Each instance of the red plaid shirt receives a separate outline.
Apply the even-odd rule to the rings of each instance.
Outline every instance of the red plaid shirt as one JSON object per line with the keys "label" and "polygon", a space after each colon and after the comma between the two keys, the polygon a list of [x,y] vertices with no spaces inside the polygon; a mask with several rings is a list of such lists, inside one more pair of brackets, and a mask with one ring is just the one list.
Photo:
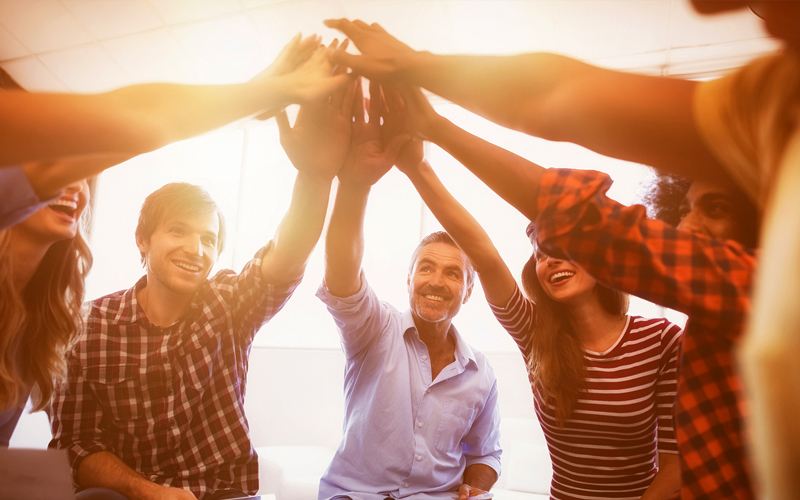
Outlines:
{"label": "red plaid shirt", "polygon": [[263,281],[260,268],[262,257],[269,251],[270,245],[260,250],[239,275],[229,270],[221,271],[202,285],[182,319],[168,328],[159,328],[148,320],[136,299],[136,291],[146,285],[146,275],[134,287],[93,301],[85,332],[69,355],[67,379],[59,388],[52,403],[52,447],[67,449],[75,475],[84,457],[100,451],[111,452],[145,478],[158,484],[188,489],[201,500],[220,489],[234,488],[254,495],[259,488],[257,456],[248,436],[249,426],[243,409],[250,348],[256,331],[282,308],[300,281],[276,287]]}
{"label": "red plaid shirt", "polygon": [[750,294],[756,262],[754,253],[735,242],[715,240],[699,234],[678,230],[662,222],[647,219],[643,206],[623,206],[604,196],[613,181],[599,172],[551,168],[542,178],[538,201],[539,217],[537,221],[538,240],[546,253],[563,252],[597,279],[620,290],[687,314],[689,318],[684,336],[675,420],[678,446],[682,459],[682,499],[754,499],[750,469],[745,453],[746,436],[744,422],[746,411],[740,380],[734,369],[733,352],[742,333],[745,319],[750,309]]}

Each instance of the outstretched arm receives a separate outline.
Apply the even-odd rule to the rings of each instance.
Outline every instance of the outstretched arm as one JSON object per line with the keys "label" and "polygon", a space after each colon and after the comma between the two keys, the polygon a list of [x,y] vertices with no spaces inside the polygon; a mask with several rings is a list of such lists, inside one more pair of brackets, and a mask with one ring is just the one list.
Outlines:
{"label": "outstretched arm", "polygon": [[399,89],[404,103],[408,110],[410,125],[417,135],[437,144],[465,166],[506,201],[531,220],[535,219],[537,215],[536,197],[541,177],[546,169],[467,132],[437,114],[419,89],[400,85]]}
{"label": "outstretched arm", "polygon": [[99,163],[94,170],[72,172],[68,163],[59,161],[70,157],[107,156],[131,157],[198,134],[212,130],[228,123],[260,112],[278,109],[288,104],[310,102],[345,85],[350,80],[346,74],[331,75],[326,52],[314,52],[320,42],[316,36],[302,40],[297,36],[286,48],[274,65],[247,83],[232,85],[198,85],[152,84],[132,86],[101,94],[87,95],[49,94],[12,91],[0,93],[0,167],[31,162],[50,162],[42,175],[63,179],[64,185],[104,170]]}
{"label": "outstretched arm", "polygon": [[[429,164],[423,157],[423,144],[419,139],[408,141],[401,151],[397,159],[396,165],[412,182],[425,203],[447,232],[466,254],[479,275],[481,284],[488,301],[495,304],[506,304],[515,290],[516,285],[512,275],[488,235],[478,222],[452,195],[444,186]],[[439,116],[434,113],[424,113],[420,106],[407,106],[394,89],[389,88],[385,91],[390,110],[394,109],[405,115],[405,123],[411,133],[419,135],[419,129],[430,130],[430,120]],[[419,98],[424,99],[420,92]]]}
{"label": "outstretched arm", "polygon": [[309,256],[320,236],[324,224],[332,181],[343,165],[348,152],[351,136],[351,110],[355,92],[355,81],[348,86],[333,93],[329,99],[324,99],[302,106],[298,114],[294,127],[290,126],[285,112],[281,112],[277,117],[281,138],[281,143],[293,164],[298,171],[290,207],[279,226],[273,239],[274,247],[262,260],[262,274],[269,283],[282,284],[298,279],[303,274]]}
{"label": "outstretched arm", "polygon": [[692,103],[696,82],[668,78],[637,75],[599,68],[560,55],[537,53],[508,56],[444,56],[415,51],[390,35],[378,25],[341,19],[325,21],[327,25],[343,32],[355,43],[362,55],[338,54],[335,60],[370,78],[385,79],[422,86],[455,103],[501,125],[549,140],[573,142],[605,155],[652,166],[687,177],[714,180],[725,175],[721,167],[705,146],[695,126],[692,114]]}
{"label": "outstretched arm", "polygon": [[339,176],[339,184],[326,240],[326,251],[325,282],[330,292],[337,297],[350,297],[360,289],[360,273],[364,246],[363,225],[367,201],[371,188],[392,166],[401,147],[407,141],[408,136],[385,138],[382,133],[381,118],[391,121],[384,106],[380,88],[376,83],[370,82],[369,121],[365,121],[364,101],[359,79],[356,89],[356,97],[353,103],[353,137],[348,158]]}

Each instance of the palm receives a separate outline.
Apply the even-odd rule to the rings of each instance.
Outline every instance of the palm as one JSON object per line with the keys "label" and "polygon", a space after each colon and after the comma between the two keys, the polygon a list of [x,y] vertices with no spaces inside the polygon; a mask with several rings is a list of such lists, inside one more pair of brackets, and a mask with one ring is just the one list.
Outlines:
{"label": "palm", "polygon": [[387,158],[381,138],[379,125],[370,123],[355,125],[352,144],[346,163],[339,176],[343,182],[354,182],[364,185],[374,185],[392,166],[391,158]]}
{"label": "palm", "polygon": [[322,99],[310,104],[301,106],[294,126],[290,127],[285,112],[278,115],[281,144],[295,167],[298,171],[332,179],[341,168],[347,156],[350,145],[352,127],[350,114],[355,91],[355,86],[351,85],[334,93],[330,99]]}

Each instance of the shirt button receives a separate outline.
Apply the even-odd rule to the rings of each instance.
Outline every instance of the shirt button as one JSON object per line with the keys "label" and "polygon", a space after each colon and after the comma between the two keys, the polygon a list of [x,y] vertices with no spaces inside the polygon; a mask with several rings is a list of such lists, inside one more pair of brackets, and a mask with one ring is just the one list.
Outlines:
{"label": "shirt button", "polygon": [[171,427],[173,427],[173,429],[176,425],[175,419],[174,421],[172,418],[169,422]]}
{"label": "shirt button", "polygon": [[417,455],[416,458],[417,461],[421,461],[423,458],[421,455]]}
{"label": "shirt button", "polygon": [[408,484],[407,482],[402,485],[406,488],[410,487],[409,486],[409,482]]}
{"label": "shirt button", "polygon": [[172,396],[173,394],[173,390],[168,388],[166,392],[168,396]]}
{"label": "shirt button", "polygon": [[423,361],[427,361],[428,360],[428,356],[427,355],[423,355],[422,358]]}
{"label": "shirt button", "polygon": [[419,428],[423,427],[423,423],[422,421],[418,421],[417,423],[417,427]]}
{"label": "shirt button", "polygon": [[162,363],[167,364],[168,362],[168,358],[167,356],[163,356],[161,360],[162,360]]}
{"label": "shirt button", "polygon": [[432,391],[431,387],[430,389],[429,387],[426,391],[426,393],[430,394]]}

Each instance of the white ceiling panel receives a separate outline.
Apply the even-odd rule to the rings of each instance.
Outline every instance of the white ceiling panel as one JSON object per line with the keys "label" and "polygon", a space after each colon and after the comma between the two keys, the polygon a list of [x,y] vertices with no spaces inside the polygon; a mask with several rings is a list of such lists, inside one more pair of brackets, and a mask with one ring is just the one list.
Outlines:
{"label": "white ceiling panel", "polygon": [[661,1],[614,0],[592,1],[570,0],[556,2],[555,12],[560,49],[562,53],[583,59],[591,59],[614,56],[647,53],[664,49],[667,45],[669,30],[670,3]]}
{"label": "white ceiling panel", "polygon": [[240,11],[242,6],[238,1],[234,0],[148,0],[164,20],[169,25],[185,23],[229,14]]}
{"label": "white ceiling panel", "polygon": [[168,29],[160,29],[104,41],[102,44],[118,64],[132,83],[155,82],[159,81],[189,83],[198,81],[195,63]]}
{"label": "white ceiling panel", "polygon": [[100,45],[92,44],[47,53],[40,56],[43,63],[62,81],[73,91],[90,93],[106,91],[126,85],[130,82],[115,62]]}
{"label": "white ceiling panel", "polygon": [[32,54],[31,52],[25,47],[12,35],[4,27],[0,26],[0,61],[24,57]]}
{"label": "white ceiling panel", "polygon": [[1,0],[0,5],[0,21],[22,44],[36,54],[92,42],[92,37],[88,32],[68,10],[58,0]]}
{"label": "white ceiling panel", "polygon": [[451,45],[447,52],[452,53],[499,54],[512,54],[533,51],[556,51],[558,47],[553,1],[517,1],[499,2],[487,0],[459,3],[451,2],[444,4],[444,23],[438,31],[451,34],[443,38]]}
{"label": "white ceiling panel", "polygon": [[88,2],[84,0],[63,0],[64,4],[87,29],[95,39],[102,40],[155,29],[165,24],[146,0],[107,0]]}
{"label": "white ceiling panel", "polygon": [[269,60],[273,59],[282,47],[298,33],[308,36],[315,33],[321,35],[326,43],[337,37],[342,38],[338,32],[324,26],[322,21],[329,18],[338,18],[344,16],[345,12],[340,2],[327,0],[305,0],[303,1],[278,4],[252,10],[251,15],[263,44],[269,52]]}
{"label": "white ceiling panel", "polygon": [[52,73],[36,56],[29,57],[5,62],[1,64],[3,68],[18,84],[28,91],[39,92],[68,92],[71,90]]}
{"label": "white ceiling panel", "polygon": [[763,38],[768,36],[760,19],[747,9],[734,12],[717,14],[712,16],[700,16],[694,12],[688,1],[682,0],[673,0],[673,15],[670,40],[672,48],[697,46],[752,39]]}
{"label": "white ceiling panel", "polygon": [[193,23],[171,28],[175,36],[195,62],[200,83],[237,83],[246,81],[268,65],[268,61],[265,56],[263,46],[249,17],[243,14],[218,18],[200,23]]}

